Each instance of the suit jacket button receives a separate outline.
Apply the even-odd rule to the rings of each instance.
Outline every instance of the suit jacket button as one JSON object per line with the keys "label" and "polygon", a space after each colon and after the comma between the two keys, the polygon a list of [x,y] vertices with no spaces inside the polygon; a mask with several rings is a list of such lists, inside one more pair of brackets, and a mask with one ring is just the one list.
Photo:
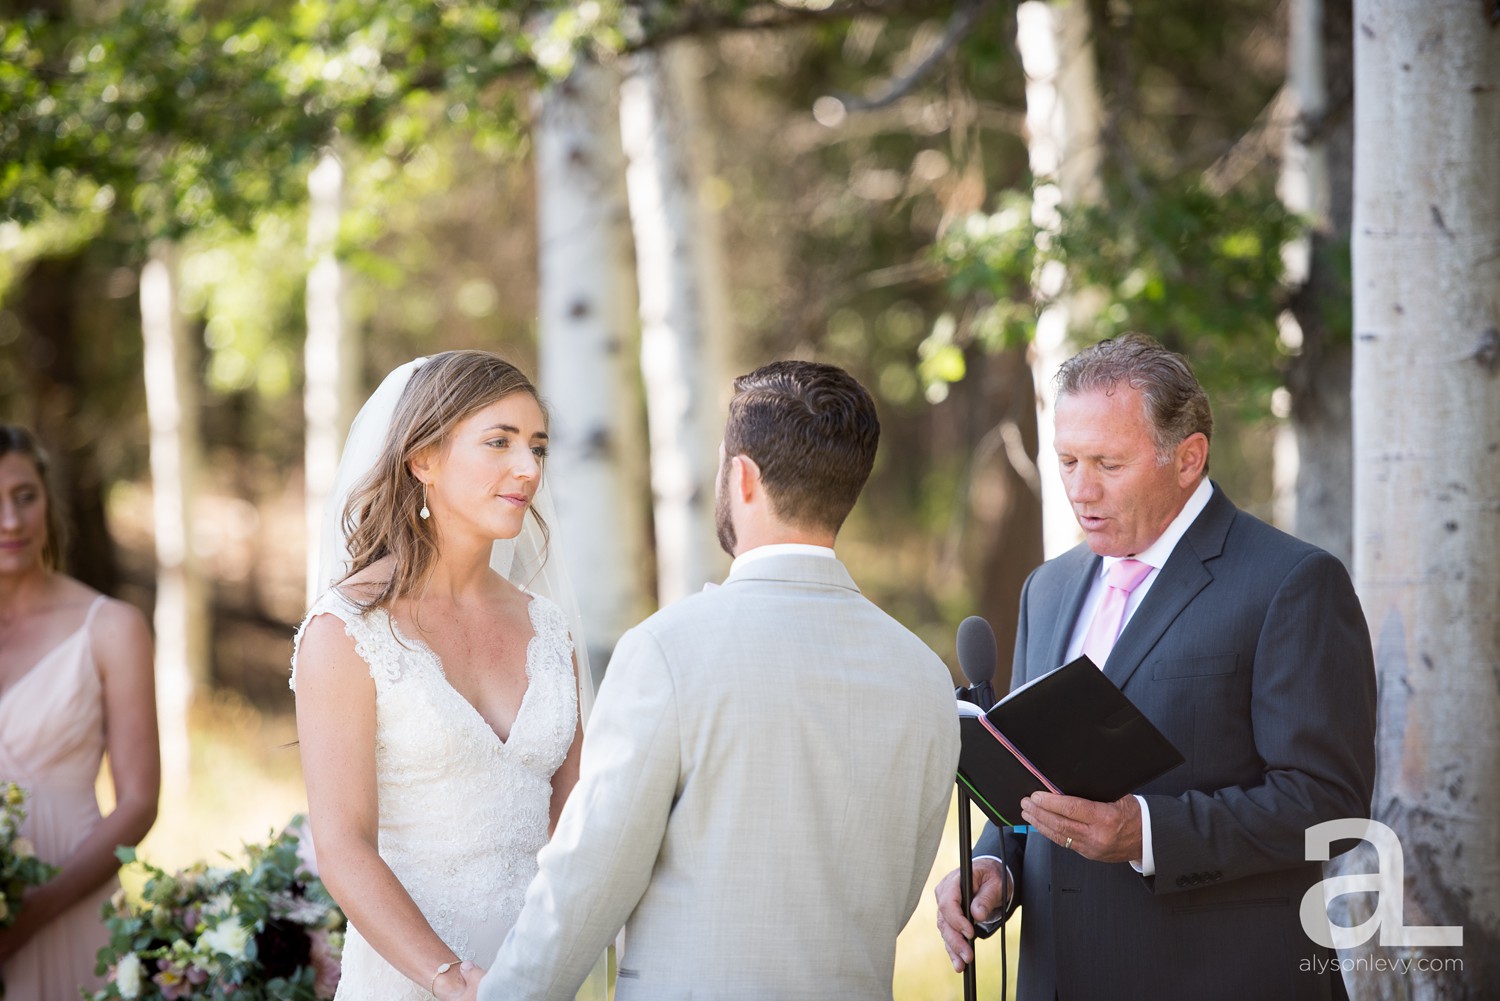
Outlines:
{"label": "suit jacket button", "polygon": [[1214,870],[1209,876],[1210,881],[1219,881],[1222,877],[1222,872],[1218,870]]}
{"label": "suit jacket button", "polygon": [[1175,881],[1176,885],[1180,887],[1186,887],[1189,883],[1188,877],[1184,875],[1179,875]]}

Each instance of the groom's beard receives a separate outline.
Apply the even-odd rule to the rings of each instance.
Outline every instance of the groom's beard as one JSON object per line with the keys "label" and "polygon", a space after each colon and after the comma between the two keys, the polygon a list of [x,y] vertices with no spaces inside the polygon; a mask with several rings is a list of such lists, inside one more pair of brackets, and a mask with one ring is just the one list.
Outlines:
{"label": "groom's beard", "polygon": [[725,552],[732,557],[735,555],[735,547],[737,543],[737,535],[731,517],[728,500],[728,467],[726,463],[721,469],[720,481],[715,500],[715,524],[718,541]]}

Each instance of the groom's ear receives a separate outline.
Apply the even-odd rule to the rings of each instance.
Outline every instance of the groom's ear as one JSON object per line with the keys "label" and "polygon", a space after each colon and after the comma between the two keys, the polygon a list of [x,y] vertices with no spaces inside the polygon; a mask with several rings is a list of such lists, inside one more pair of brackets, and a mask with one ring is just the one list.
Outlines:
{"label": "groom's ear", "polygon": [[743,454],[734,456],[731,461],[730,489],[737,491],[740,500],[745,503],[762,490],[761,472],[756,461]]}

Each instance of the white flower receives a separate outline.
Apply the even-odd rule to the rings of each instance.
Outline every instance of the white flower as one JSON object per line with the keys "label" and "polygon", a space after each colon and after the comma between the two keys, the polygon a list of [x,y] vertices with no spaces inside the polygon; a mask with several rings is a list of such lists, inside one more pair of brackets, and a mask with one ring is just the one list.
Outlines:
{"label": "white flower", "polygon": [[235,960],[243,959],[250,940],[249,930],[238,920],[229,919],[221,922],[199,936],[197,945],[200,950],[206,950],[211,953],[227,955]]}
{"label": "white flower", "polygon": [[227,915],[232,910],[233,904],[232,897],[227,893],[219,893],[207,901],[202,910],[204,919],[210,919]]}
{"label": "white flower", "polygon": [[296,897],[287,892],[280,892],[269,896],[269,909],[271,916],[284,919],[309,927],[321,924],[328,912],[327,907],[318,901]]}
{"label": "white flower", "polygon": [[21,836],[15,838],[11,844],[11,851],[18,858],[24,859],[35,856],[35,849],[33,844],[27,837]]}
{"label": "white flower", "polygon": [[143,972],[141,960],[134,952],[126,954],[117,964],[114,975],[114,982],[122,998],[134,999],[139,996]]}

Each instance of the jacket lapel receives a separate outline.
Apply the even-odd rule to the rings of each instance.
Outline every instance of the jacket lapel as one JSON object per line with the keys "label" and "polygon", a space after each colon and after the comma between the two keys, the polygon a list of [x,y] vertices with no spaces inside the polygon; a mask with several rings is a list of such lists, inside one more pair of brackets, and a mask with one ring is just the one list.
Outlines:
{"label": "jacket lapel", "polygon": [[1054,616],[1054,631],[1046,651],[1046,660],[1032,677],[1063,665],[1069,644],[1079,613],[1092,584],[1098,574],[1101,557],[1092,553],[1085,544],[1081,544],[1063,559],[1076,559],[1082,566],[1081,570],[1075,569],[1068,577],[1072,581],[1064,595],[1061,610],[1065,613]]}
{"label": "jacket lapel", "polygon": [[1106,676],[1122,689],[1166,630],[1188,605],[1214,579],[1206,564],[1222,553],[1226,535],[1238,511],[1215,484],[1213,495],[1204,511],[1190,526],[1161,570],[1142,603],[1125,627],[1110,655],[1105,670]]}

